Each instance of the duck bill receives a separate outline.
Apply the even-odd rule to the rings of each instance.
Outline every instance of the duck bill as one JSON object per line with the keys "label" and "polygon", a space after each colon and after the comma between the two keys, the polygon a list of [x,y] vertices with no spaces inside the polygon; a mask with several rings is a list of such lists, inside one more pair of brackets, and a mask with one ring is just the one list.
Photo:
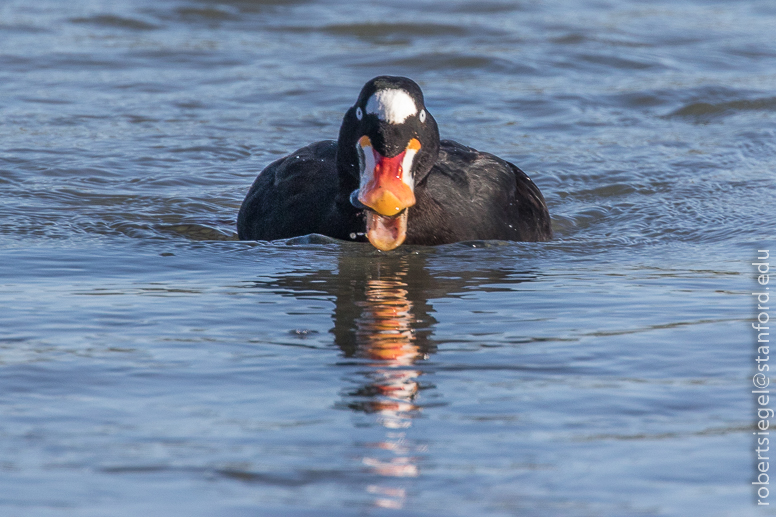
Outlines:
{"label": "duck bill", "polygon": [[377,248],[383,250],[391,250],[402,244],[406,238],[407,222],[407,209],[415,204],[414,183],[411,172],[412,163],[420,145],[419,141],[413,137],[402,152],[392,157],[385,157],[373,149],[370,139],[366,135],[359,140],[360,155],[362,159],[361,183],[357,200],[367,208],[367,238]]}
{"label": "duck bill", "polygon": [[388,251],[396,248],[402,244],[406,238],[407,222],[407,212],[406,210],[395,216],[383,216],[371,211],[366,211],[366,235],[371,244],[376,248],[383,251]]}

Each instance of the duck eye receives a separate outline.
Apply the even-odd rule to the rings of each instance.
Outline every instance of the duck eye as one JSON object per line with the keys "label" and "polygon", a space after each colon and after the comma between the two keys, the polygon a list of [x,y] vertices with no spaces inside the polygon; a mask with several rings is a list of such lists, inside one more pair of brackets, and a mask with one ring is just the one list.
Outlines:
{"label": "duck eye", "polygon": [[426,116],[426,114],[425,110],[421,110],[421,111],[419,115],[419,119],[421,123],[425,122]]}
{"label": "duck eye", "polygon": [[361,108],[362,107],[357,107],[356,112],[356,116],[359,121],[362,120],[363,116],[363,112]]}

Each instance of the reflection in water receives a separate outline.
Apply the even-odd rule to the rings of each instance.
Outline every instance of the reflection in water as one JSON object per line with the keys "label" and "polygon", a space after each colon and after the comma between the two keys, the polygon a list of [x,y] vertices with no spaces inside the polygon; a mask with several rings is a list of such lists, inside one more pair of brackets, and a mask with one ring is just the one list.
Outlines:
{"label": "reflection in water", "polygon": [[455,261],[454,267],[432,275],[426,262],[433,250],[402,254],[396,252],[377,256],[372,252],[365,253],[354,246],[344,246],[337,255],[337,270],[307,268],[264,281],[252,282],[253,286],[271,290],[282,296],[299,296],[322,295],[335,300],[331,332],[344,357],[352,360],[341,363],[356,388],[344,390],[342,403],[336,404],[366,418],[356,425],[358,437],[380,429],[381,435],[366,443],[357,439],[355,444],[359,465],[369,473],[366,489],[375,506],[399,509],[405,506],[412,480],[421,475],[420,460],[427,450],[424,442],[412,439],[412,423],[429,404],[418,401],[421,391],[426,399],[436,396],[428,383],[420,380],[428,370],[421,365],[437,349],[431,333],[436,322],[429,299],[443,299],[476,287],[477,291],[503,290],[506,283],[518,283],[535,278],[535,273],[490,267],[480,259]]}
{"label": "reflection in water", "polygon": [[[381,278],[367,280],[365,287],[365,300],[355,303],[362,310],[355,322],[356,356],[369,360],[368,364],[372,369],[366,373],[367,383],[357,391],[356,396],[361,399],[360,409],[377,415],[379,424],[389,430],[382,441],[367,445],[371,450],[383,454],[371,454],[363,458],[363,463],[373,474],[396,478],[417,477],[419,468],[411,454],[418,448],[407,439],[406,432],[396,431],[410,428],[413,416],[420,411],[414,400],[419,390],[418,378],[422,373],[411,366],[424,355],[416,343],[412,302],[408,298],[407,283],[403,280],[407,273],[405,269]],[[372,484],[367,487],[367,492],[376,496],[375,505],[387,508],[402,508],[406,497],[406,488]]]}
{"label": "reflection in water", "polygon": [[387,360],[403,365],[412,364],[418,356],[419,351],[415,345],[412,324],[412,304],[407,298],[407,284],[401,280],[400,274],[395,274],[393,278],[368,280],[365,288],[366,300],[357,304],[362,308],[362,313],[356,322],[356,334],[359,347],[359,355],[370,359]]}

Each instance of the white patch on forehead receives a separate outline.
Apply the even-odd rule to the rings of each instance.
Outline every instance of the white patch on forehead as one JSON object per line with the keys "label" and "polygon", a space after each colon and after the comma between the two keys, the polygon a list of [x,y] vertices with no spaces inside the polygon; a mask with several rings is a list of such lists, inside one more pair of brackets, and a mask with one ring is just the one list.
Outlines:
{"label": "white patch on forehead", "polygon": [[377,115],[379,119],[393,124],[402,124],[409,116],[416,115],[418,110],[413,99],[405,90],[399,89],[384,89],[376,92],[370,97],[366,105],[366,112]]}

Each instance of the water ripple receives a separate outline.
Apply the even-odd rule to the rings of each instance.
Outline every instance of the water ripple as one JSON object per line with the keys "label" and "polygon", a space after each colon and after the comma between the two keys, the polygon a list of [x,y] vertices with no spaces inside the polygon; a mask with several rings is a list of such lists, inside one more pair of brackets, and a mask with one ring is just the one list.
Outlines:
{"label": "water ripple", "polygon": [[111,29],[123,29],[140,31],[144,31],[160,29],[160,26],[137,19],[123,17],[112,15],[97,15],[92,17],[80,18],[73,18],[69,20],[75,24],[79,24],[90,25],[96,27]]}

